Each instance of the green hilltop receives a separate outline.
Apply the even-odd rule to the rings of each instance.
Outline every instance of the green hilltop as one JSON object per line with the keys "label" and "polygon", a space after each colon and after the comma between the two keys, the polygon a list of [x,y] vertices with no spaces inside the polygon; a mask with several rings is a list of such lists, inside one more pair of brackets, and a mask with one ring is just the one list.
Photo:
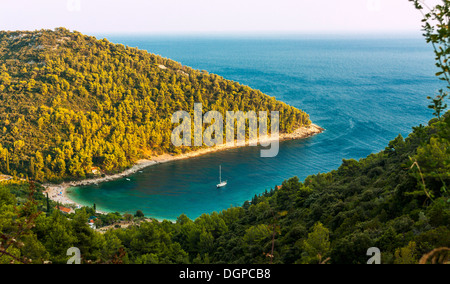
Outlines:
{"label": "green hilltop", "polygon": [[138,49],[111,43],[105,39],[101,40],[62,28],[54,30],[0,32],[0,173],[30,178],[39,181],[61,181],[65,179],[82,179],[92,176],[92,167],[98,167],[105,173],[118,172],[132,165],[139,159],[165,153],[179,154],[196,148],[175,148],[170,140],[172,130],[171,115],[178,110],[194,110],[194,103],[203,103],[203,111],[215,110],[224,113],[228,111],[280,111],[280,132],[290,133],[299,127],[311,125],[308,114],[251,88],[204,71],[198,71],[171,60]]}
{"label": "green hilltop", "polygon": [[[359,160],[345,160],[337,170],[307,177],[303,182],[295,176],[238,207],[203,215],[193,221],[183,214],[174,222],[145,219],[139,211],[135,215],[114,213],[100,214],[92,207],[83,207],[65,215],[55,208],[55,204],[43,195],[41,185],[16,179],[0,182],[0,263],[64,263],[68,262],[67,249],[73,247],[80,248],[83,263],[194,264],[325,264],[364,264],[377,257],[371,253],[379,251],[382,264],[450,263],[450,112],[445,113],[447,93],[441,90],[430,106],[436,116],[428,124],[416,126],[408,137],[399,136],[388,144],[384,150]],[[280,127],[284,133],[311,122],[306,114],[249,88],[145,52],[85,36],[62,29],[53,31],[19,32],[0,33],[0,112],[0,171],[4,174],[25,174],[37,180],[54,180],[87,176],[86,169],[93,165],[112,171],[128,166],[136,159],[149,153],[175,152],[168,139],[169,113],[183,108],[191,109],[195,101],[202,102],[207,109],[222,111],[237,108],[245,111],[255,109],[280,110],[282,119]],[[450,3],[446,1],[444,6],[436,6],[438,13],[425,13],[426,40],[448,46],[448,25],[439,25],[436,32],[426,21],[433,16],[442,22],[448,18]],[[438,64],[444,70],[436,75],[450,84],[450,73],[447,56],[449,48],[435,48]],[[88,222],[94,222],[103,231],[90,229]],[[419,1],[413,1],[417,9],[421,8]]]}

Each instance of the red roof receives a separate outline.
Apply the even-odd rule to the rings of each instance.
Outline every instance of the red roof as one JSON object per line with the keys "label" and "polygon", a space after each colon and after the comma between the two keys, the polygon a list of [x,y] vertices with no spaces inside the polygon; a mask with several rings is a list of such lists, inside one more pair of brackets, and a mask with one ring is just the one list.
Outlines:
{"label": "red roof", "polygon": [[55,208],[60,210],[61,211],[66,213],[70,213],[72,209],[60,206],[56,206]]}

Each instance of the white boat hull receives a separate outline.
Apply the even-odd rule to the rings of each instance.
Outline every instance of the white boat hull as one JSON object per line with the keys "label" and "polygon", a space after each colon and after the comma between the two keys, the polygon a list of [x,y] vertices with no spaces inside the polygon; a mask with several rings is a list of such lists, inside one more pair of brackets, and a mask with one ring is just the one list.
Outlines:
{"label": "white boat hull", "polygon": [[217,188],[225,187],[227,184],[227,182],[223,182],[219,184],[218,183]]}
{"label": "white boat hull", "polygon": [[220,176],[219,180],[220,182],[217,186],[217,188],[221,188],[226,186],[227,185],[227,181],[223,181],[222,183],[221,172],[221,165],[220,167]]}

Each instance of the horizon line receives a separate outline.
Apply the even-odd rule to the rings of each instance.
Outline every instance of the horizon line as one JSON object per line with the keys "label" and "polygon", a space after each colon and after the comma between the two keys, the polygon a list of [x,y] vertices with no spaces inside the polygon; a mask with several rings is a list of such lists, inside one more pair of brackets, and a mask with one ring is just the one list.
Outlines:
{"label": "horizon line", "polygon": [[239,31],[164,31],[90,31],[82,31],[61,26],[50,28],[47,27],[31,29],[18,29],[14,30],[8,29],[1,29],[0,31],[11,32],[27,31],[29,32],[43,30],[54,30],[58,28],[64,28],[72,32],[79,32],[86,35],[94,35],[98,34],[109,35],[158,35],[191,36],[219,36],[238,35],[253,36],[251,35],[260,36],[275,36],[282,35],[280,36],[299,35],[403,35],[422,35],[423,31],[421,30],[370,30],[366,31],[358,30],[318,30],[304,31],[276,30],[272,31],[268,30],[266,31],[262,30],[256,31],[247,30]]}

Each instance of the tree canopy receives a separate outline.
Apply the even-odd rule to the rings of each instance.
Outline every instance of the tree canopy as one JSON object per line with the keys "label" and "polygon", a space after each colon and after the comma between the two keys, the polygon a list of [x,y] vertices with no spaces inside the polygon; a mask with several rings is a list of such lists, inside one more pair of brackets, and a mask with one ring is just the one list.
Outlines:
{"label": "tree canopy", "polygon": [[142,50],[101,40],[62,28],[54,30],[0,32],[0,137],[0,172],[23,177],[27,176],[37,181],[60,181],[64,179],[82,179],[93,175],[92,168],[98,168],[100,172],[108,173],[120,171],[132,165],[139,159],[166,153],[177,154],[198,149],[198,147],[174,147],[171,142],[171,134],[174,126],[171,121],[172,114],[180,110],[193,112],[195,103],[202,103],[204,112],[214,110],[224,114],[228,111],[280,111],[280,132],[289,133],[301,126],[310,126],[309,116],[304,112],[248,87],[213,74],[196,70]]}

